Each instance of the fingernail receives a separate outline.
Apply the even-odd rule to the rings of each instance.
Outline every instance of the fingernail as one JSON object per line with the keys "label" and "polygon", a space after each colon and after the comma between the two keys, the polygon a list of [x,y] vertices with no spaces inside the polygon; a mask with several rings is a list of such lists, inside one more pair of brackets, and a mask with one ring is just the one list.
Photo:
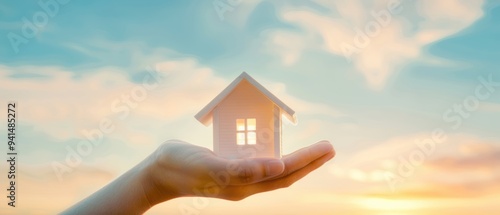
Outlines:
{"label": "fingernail", "polygon": [[265,172],[265,176],[268,177],[275,176],[281,174],[284,170],[284,163],[280,160],[274,160],[276,161],[271,161],[266,164]]}
{"label": "fingernail", "polygon": [[317,145],[313,148],[314,152],[320,153],[319,154],[328,152],[333,150],[333,147],[329,141],[324,140],[314,144]]}

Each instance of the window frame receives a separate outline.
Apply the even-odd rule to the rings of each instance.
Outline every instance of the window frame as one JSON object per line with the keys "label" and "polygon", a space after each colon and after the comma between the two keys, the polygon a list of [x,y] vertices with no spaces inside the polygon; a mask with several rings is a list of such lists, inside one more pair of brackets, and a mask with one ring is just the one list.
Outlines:
{"label": "window frame", "polygon": [[249,145],[256,145],[257,143],[257,125],[256,118],[237,118],[236,121],[236,144],[240,146]]}

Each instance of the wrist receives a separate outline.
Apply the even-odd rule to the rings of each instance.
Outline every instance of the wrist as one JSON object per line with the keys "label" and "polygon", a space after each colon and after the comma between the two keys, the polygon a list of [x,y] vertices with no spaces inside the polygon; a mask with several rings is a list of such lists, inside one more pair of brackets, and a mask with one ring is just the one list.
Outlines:
{"label": "wrist", "polygon": [[167,178],[167,173],[163,172],[165,168],[161,168],[159,164],[158,157],[153,155],[154,156],[150,156],[143,161],[140,165],[140,183],[144,192],[145,197],[149,204],[149,207],[151,207],[162,202],[179,197],[181,196],[176,194],[176,193],[172,186],[169,186],[171,178]]}
{"label": "wrist", "polygon": [[151,208],[154,204],[149,197],[150,195],[151,189],[148,183],[148,171],[143,162],[141,162],[106,186],[102,188],[98,191],[62,213],[63,214],[141,214]]}

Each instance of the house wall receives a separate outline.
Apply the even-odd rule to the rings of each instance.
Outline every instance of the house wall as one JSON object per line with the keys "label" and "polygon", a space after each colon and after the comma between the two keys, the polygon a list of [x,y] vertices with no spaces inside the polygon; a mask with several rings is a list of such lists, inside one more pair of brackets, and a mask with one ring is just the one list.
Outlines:
{"label": "house wall", "polygon": [[[220,125],[219,121],[219,111],[216,107],[213,112],[213,143],[218,143],[219,141],[219,129]],[[218,144],[214,144],[214,153],[219,154],[219,146]]]}
{"label": "house wall", "polygon": [[274,156],[277,158],[281,158],[282,140],[282,130],[281,113],[281,109],[276,105],[274,105],[274,110],[273,114],[274,120],[274,141],[273,139],[274,145],[274,150],[275,148]]}
{"label": "house wall", "polygon": [[[219,141],[214,143],[214,150],[218,155],[230,158],[253,157],[275,157],[275,142],[274,122],[274,103],[247,81],[243,80],[215,109],[218,114],[217,118],[218,122],[214,121],[214,142],[216,135]],[[236,118],[256,118],[257,122],[256,126],[257,138],[257,145],[252,145],[240,146],[236,144]]]}

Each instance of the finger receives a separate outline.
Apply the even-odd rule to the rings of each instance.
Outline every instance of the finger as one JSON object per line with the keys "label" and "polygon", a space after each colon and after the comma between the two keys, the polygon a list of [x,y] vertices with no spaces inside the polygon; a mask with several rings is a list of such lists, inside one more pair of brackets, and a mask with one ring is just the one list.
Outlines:
{"label": "finger", "polygon": [[226,199],[231,200],[240,200],[254,194],[264,192],[270,191],[281,188],[289,187],[297,181],[304,177],[311,172],[315,170],[334,157],[335,153],[332,151],[311,162],[304,167],[284,177],[272,180],[264,181],[257,183],[244,186],[229,186],[224,189],[219,193],[217,197]]}
{"label": "finger", "polygon": [[283,157],[282,159],[285,165],[285,169],[280,177],[285,176],[294,172],[306,166],[310,163],[327,154],[332,153],[335,155],[335,152],[333,147],[329,141],[324,140],[305,148],[298,150],[293,153]]}
{"label": "finger", "polygon": [[216,181],[219,186],[236,185],[244,185],[256,183],[279,175],[283,172],[285,167],[283,161],[279,159],[269,158],[238,159],[234,160],[230,160],[216,157],[212,161],[207,163],[210,170],[209,175],[211,179]]}
{"label": "finger", "polygon": [[301,168],[323,155],[333,151],[333,146],[327,141],[320,141],[320,142],[299,150],[291,154],[286,156],[282,159],[264,158],[242,159],[230,160],[216,157],[210,162],[208,163],[210,171],[209,176],[216,181],[218,185],[223,187],[229,185],[246,185],[258,182],[288,175]]}

